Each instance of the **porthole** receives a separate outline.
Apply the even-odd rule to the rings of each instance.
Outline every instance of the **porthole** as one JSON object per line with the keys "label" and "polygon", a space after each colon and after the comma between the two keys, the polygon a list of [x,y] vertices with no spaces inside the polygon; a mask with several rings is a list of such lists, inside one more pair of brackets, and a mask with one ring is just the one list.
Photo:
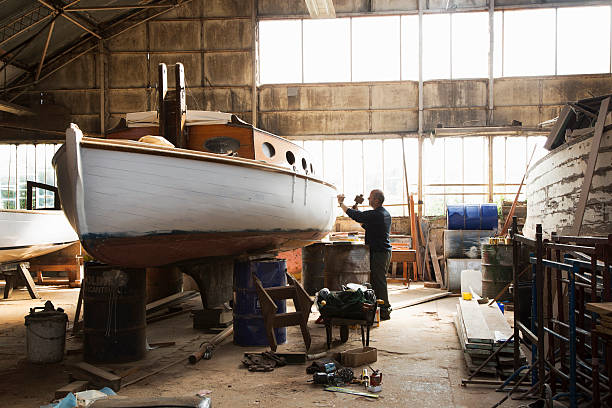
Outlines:
{"label": "porthole", "polygon": [[286,159],[289,164],[292,165],[295,163],[295,158],[294,154],[290,151],[287,151],[286,154]]}
{"label": "porthole", "polygon": [[210,152],[220,154],[225,154],[229,155],[237,153],[240,147],[240,142],[236,139],[229,137],[217,137],[206,140],[203,145],[204,149]]}
{"label": "porthole", "polygon": [[302,168],[305,170],[309,169],[308,168],[308,166],[305,158],[302,158],[301,163],[302,161]]}
{"label": "porthole", "polygon": [[265,156],[266,156],[269,158],[271,158],[275,156],[275,149],[273,145],[268,142],[264,142],[262,145],[262,150]]}

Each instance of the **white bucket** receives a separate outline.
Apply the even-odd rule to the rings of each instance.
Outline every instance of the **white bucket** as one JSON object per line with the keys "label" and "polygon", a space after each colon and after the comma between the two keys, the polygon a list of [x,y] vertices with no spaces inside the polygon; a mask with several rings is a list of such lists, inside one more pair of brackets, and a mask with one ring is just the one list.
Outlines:
{"label": "white bucket", "polygon": [[68,318],[66,313],[55,311],[48,311],[44,312],[38,312],[25,316],[26,333],[27,355],[29,361],[35,363],[56,363],[63,360],[65,347],[66,329]]}

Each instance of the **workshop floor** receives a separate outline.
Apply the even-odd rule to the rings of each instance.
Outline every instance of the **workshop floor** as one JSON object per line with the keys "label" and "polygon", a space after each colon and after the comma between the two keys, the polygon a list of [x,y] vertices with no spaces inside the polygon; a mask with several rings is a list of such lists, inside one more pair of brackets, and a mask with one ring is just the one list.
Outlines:
{"label": "workshop floor", "polygon": [[[391,319],[372,331],[370,345],[378,349],[378,361],[372,366],[383,371],[383,389],[378,400],[344,394],[325,392],[321,388],[307,383],[308,378],[303,365],[285,366],[268,373],[252,373],[241,367],[241,356],[246,351],[264,351],[265,348],[248,348],[236,346],[229,339],[216,351],[212,359],[192,365],[186,363],[186,357],[211,335],[194,330],[188,314],[150,324],[147,329],[148,342],[176,341],[175,346],[150,350],[141,362],[118,365],[104,365],[129,381],[180,359],[185,361],[119,391],[122,396],[159,396],[190,395],[209,389],[214,407],[352,407],[357,403],[393,407],[488,407],[499,401],[505,395],[486,388],[460,386],[461,378],[468,376],[452,320],[458,297],[448,297],[442,299],[394,311]],[[4,407],[37,407],[51,402],[54,390],[68,383],[67,364],[82,360],[78,353],[67,356],[64,363],[44,366],[29,364],[26,359],[24,317],[31,307],[42,305],[45,300],[52,300],[56,306],[63,307],[72,319],[79,290],[57,287],[42,287],[40,291],[44,300],[31,301],[24,290],[17,290],[9,300],[0,299],[0,393]],[[403,289],[398,285],[391,287],[390,298],[392,304],[420,297],[437,291],[413,284],[411,289]],[[312,313],[310,324],[313,341],[310,352],[316,353],[325,350],[325,329],[313,323],[318,313]],[[279,347],[279,351],[303,351],[303,342],[297,326],[288,329],[288,344]],[[361,346],[360,336],[357,331],[352,331],[346,344],[333,344],[336,351]],[[67,350],[78,350],[82,347],[79,338],[68,338]],[[503,407],[517,407],[525,402],[507,400]],[[198,297],[189,301],[195,307],[202,307]],[[338,329],[333,334],[338,339]]]}

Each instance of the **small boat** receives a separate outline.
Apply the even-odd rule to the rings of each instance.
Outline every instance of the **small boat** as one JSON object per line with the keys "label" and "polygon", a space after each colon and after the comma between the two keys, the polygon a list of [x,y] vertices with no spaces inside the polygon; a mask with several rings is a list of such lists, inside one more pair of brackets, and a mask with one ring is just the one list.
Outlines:
{"label": "small boat", "polygon": [[65,248],[78,240],[78,236],[72,228],[63,212],[58,210],[13,210],[1,209],[0,214],[0,264],[23,261],[35,257],[43,255]]}
{"label": "small boat", "polygon": [[66,143],[57,152],[53,159],[62,207],[87,252],[101,262],[126,267],[154,267],[200,258],[260,253],[299,248],[322,238],[330,231],[335,219],[335,187],[314,175],[316,171],[306,151],[290,141],[260,130],[239,120],[232,114],[187,111],[188,148],[176,148],[168,143],[156,144],[137,141],[141,136],[160,135],[154,113],[143,113],[137,125],[112,134],[115,139],[84,138],[78,126],[72,124],[66,133]]}

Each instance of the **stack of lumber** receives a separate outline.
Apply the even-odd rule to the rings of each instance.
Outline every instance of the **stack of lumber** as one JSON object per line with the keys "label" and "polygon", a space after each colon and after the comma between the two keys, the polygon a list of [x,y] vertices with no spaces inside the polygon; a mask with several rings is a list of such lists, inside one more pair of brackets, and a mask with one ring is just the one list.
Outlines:
{"label": "stack of lumber", "polygon": [[[460,344],[462,348],[468,369],[472,373],[508,338],[513,335],[513,331],[497,305],[478,304],[475,300],[467,301],[460,298],[455,318],[455,322]],[[507,376],[513,374],[513,345],[510,341],[487,365],[480,370],[481,373]],[[521,353],[521,366],[526,358]]]}
{"label": "stack of lumber", "polygon": [[605,302],[603,303],[587,303],[585,308],[589,311],[599,314],[600,320],[596,326],[596,330],[600,333],[612,336],[612,302]]}

